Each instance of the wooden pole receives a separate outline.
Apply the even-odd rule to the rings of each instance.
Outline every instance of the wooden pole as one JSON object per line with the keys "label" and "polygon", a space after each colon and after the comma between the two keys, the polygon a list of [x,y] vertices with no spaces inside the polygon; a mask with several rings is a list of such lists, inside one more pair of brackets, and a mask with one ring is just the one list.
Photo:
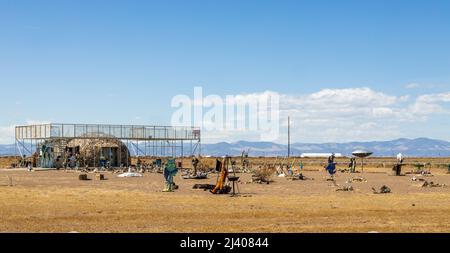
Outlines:
{"label": "wooden pole", "polygon": [[362,158],[362,165],[361,163],[362,169],[362,174],[364,171],[364,158]]}
{"label": "wooden pole", "polygon": [[288,115],[288,154],[287,156],[289,159],[290,155],[290,118]]}

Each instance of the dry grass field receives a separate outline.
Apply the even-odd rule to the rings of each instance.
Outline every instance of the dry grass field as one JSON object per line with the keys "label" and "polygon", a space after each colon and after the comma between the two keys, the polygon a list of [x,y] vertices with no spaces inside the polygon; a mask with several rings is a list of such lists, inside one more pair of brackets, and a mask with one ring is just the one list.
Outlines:
{"label": "dry grass field", "polygon": [[20,158],[15,156],[3,156],[1,157],[0,158],[0,168],[8,168],[13,164],[18,164],[18,162]]}
{"label": "dry grass field", "polygon": [[[93,173],[88,174],[90,181],[78,181],[78,172],[50,171],[33,171],[4,169],[0,170],[0,232],[212,232],[379,232],[450,232],[450,187],[423,188],[419,187],[420,183],[411,181],[412,175],[396,177],[387,175],[388,170],[372,167],[362,174],[337,173],[337,186],[326,180],[325,171],[305,171],[305,175],[313,180],[293,181],[273,176],[274,182],[270,184],[248,184],[251,174],[239,174],[241,181],[239,185],[241,194],[238,198],[227,195],[213,195],[207,191],[191,189],[195,183],[214,183],[216,179],[215,173],[205,180],[184,180],[178,175],[175,180],[181,189],[171,193],[163,193],[163,175],[155,173],[145,173],[143,178],[118,178],[117,174],[105,173],[107,180],[102,181],[96,180]],[[432,169],[434,176],[423,178],[437,183],[450,185],[450,176],[441,169]],[[352,178],[363,176],[368,182],[352,182],[353,192],[335,191]],[[393,191],[389,194],[373,194],[371,187],[379,188],[383,185],[388,185]],[[8,175],[13,181],[13,186],[8,186]]]}

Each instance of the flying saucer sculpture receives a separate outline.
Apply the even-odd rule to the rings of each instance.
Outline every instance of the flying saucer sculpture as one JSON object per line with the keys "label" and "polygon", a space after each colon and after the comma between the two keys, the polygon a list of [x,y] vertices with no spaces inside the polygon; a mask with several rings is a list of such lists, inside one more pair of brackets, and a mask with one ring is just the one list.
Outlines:
{"label": "flying saucer sculpture", "polygon": [[357,157],[364,158],[369,156],[373,154],[373,152],[371,152],[363,150],[359,150],[355,151],[351,154]]}
{"label": "flying saucer sculpture", "polygon": [[361,158],[361,161],[362,171],[363,173],[364,163],[364,158],[368,157],[374,153],[369,151],[363,150],[357,150],[351,153],[353,154],[351,155]]}

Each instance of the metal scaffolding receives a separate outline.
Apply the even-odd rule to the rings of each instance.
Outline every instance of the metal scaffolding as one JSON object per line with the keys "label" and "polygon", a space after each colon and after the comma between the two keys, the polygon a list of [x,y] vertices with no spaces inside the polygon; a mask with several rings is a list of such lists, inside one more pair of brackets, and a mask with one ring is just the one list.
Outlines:
{"label": "metal scaffolding", "polygon": [[75,139],[85,140],[96,139],[116,139],[122,141],[127,147],[132,155],[137,156],[152,156],[156,157],[163,156],[181,157],[195,155],[199,155],[201,151],[201,143],[200,128],[194,127],[153,126],[131,125],[80,124],[57,124],[51,123],[49,124],[19,126],[15,127],[15,136],[16,154],[22,156],[32,156],[43,143],[48,142],[59,142],[63,144]]}

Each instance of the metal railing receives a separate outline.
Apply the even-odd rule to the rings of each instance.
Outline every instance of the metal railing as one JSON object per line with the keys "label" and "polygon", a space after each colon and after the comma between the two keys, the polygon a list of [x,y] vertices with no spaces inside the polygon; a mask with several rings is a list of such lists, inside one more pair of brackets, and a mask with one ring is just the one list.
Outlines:
{"label": "metal railing", "polygon": [[153,126],[125,125],[86,124],[55,124],[50,124],[35,125],[23,126],[17,126],[15,129],[15,136],[17,140],[32,140],[55,139],[81,139],[104,138],[115,138],[123,140],[149,141],[154,140],[200,140],[200,128],[194,127]]}

